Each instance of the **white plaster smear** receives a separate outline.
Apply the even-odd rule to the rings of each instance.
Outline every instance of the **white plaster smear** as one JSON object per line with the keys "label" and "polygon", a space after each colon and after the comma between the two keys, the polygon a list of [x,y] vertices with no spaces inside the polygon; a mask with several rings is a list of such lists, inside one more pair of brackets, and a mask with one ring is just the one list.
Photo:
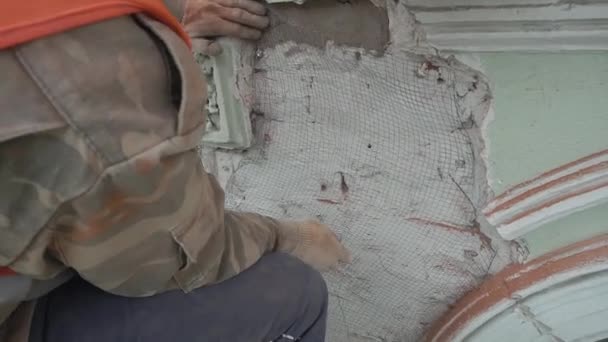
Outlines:
{"label": "white plaster smear", "polygon": [[[472,70],[452,62],[405,52],[410,43],[394,40],[390,50],[381,57],[374,57],[364,51],[328,45],[323,51],[288,42],[259,53],[254,78],[257,145],[244,154],[239,164],[219,161],[234,171],[225,179],[227,207],[285,218],[317,217],[332,227],[354,254],[353,265],[327,275],[331,296],[328,342],[391,341],[418,341],[428,325],[443,313],[461,296],[510,261],[510,247],[495,237],[490,245],[475,228],[477,212],[488,186],[479,176],[480,159],[477,155],[477,128],[470,118],[482,118],[488,107],[467,99],[472,93],[478,101],[488,95],[487,85],[477,78]],[[396,8],[389,6],[392,32],[403,30],[396,20],[412,25]],[[431,67],[421,74],[421,66],[429,61]]]}
{"label": "white plaster smear", "polygon": [[[263,145],[249,151],[227,183],[227,204],[241,210],[250,210],[275,216],[300,218],[314,216],[331,225],[354,253],[353,265],[328,276],[332,295],[329,341],[416,341],[427,325],[447,310],[448,306],[484,279],[493,263],[504,266],[506,250],[497,257],[469,227],[476,217],[472,206],[460,188],[471,196],[477,190],[473,174],[474,156],[467,133],[462,129],[453,86],[456,75],[445,63],[442,72],[446,82],[438,83],[434,74],[425,79],[413,76],[426,58],[399,52],[376,58],[359,51],[328,47],[325,52],[309,49],[284,57],[294,45],[287,44],[265,51],[256,68],[267,70],[256,75],[257,111],[264,114],[256,122],[258,139]],[[342,174],[349,191],[343,195],[341,184]]]}

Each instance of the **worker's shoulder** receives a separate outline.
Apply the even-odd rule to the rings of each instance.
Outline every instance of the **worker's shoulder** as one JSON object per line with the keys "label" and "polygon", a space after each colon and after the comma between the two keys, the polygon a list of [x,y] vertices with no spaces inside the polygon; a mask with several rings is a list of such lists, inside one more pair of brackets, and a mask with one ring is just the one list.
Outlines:
{"label": "worker's shoulder", "polygon": [[0,108],[3,114],[0,120],[0,142],[23,136],[30,136],[37,132],[67,127],[75,134],[83,137],[83,142],[108,165],[117,163],[178,134],[178,114],[182,93],[182,82],[177,61],[164,40],[143,23],[130,15],[82,27],[34,41],[11,50],[0,51],[0,73],[12,81],[0,84]]}
{"label": "worker's shoulder", "polygon": [[[188,88],[202,98],[202,85],[193,88],[179,76],[187,73],[179,60],[189,53],[182,41],[178,42],[175,34],[158,23],[125,16],[60,33],[9,49],[0,50],[0,73],[5,81],[0,82],[0,185],[0,232],[4,242],[0,249],[0,264],[6,264],[23,250],[32,237],[48,222],[61,205],[81,195],[93,186],[108,168],[117,164],[129,164],[139,154],[170,141],[173,149],[177,150],[173,138],[201,124],[193,111],[183,115],[185,103],[192,108],[197,107],[199,116],[202,103],[184,101],[183,88]],[[176,47],[170,47],[171,39],[175,39]]]}

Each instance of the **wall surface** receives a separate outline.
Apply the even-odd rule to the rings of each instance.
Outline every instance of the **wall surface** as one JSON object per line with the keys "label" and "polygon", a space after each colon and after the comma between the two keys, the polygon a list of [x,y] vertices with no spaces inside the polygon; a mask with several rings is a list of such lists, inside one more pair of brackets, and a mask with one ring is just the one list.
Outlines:
{"label": "wall surface", "polygon": [[454,302],[515,259],[534,258],[556,248],[604,232],[608,206],[594,208],[551,223],[523,237],[519,244],[508,244],[477,218],[488,197],[545,171],[607,147],[608,62],[607,53],[535,54],[511,53],[478,53],[472,65],[485,75],[452,59],[436,58],[412,16],[400,2],[387,1],[385,9],[365,0],[335,1],[310,1],[305,6],[281,5],[270,7],[272,26],[257,47],[251,84],[235,84],[235,90],[253,109],[256,144],[243,154],[219,152],[209,158],[227,192],[227,206],[285,218],[316,217],[331,226],[355,255],[353,265],[327,275],[331,293],[329,341],[418,341],[429,325],[449,309]]}
{"label": "wall surface", "polygon": [[416,16],[417,20],[421,23],[429,42],[443,51],[470,51],[474,52],[487,51],[553,51],[608,50],[608,3],[603,1],[553,0],[404,0],[408,7]]}
{"label": "wall surface", "polygon": [[604,149],[608,147],[608,76],[608,52],[550,53],[484,53],[479,55],[485,74],[492,82],[495,114],[488,127],[487,135],[489,139],[489,180],[494,192],[500,193],[509,187],[550,169]]}
{"label": "wall surface", "polygon": [[480,157],[480,134],[477,122],[484,117],[489,105],[489,88],[482,75],[456,61],[438,58],[422,42],[414,20],[403,5],[389,0],[386,10],[364,0],[312,2],[301,8],[285,5],[271,7],[272,27],[258,46],[253,73],[253,94],[243,94],[242,84],[234,84],[238,94],[251,100],[257,143],[236,159],[227,153],[216,154],[217,169],[222,170],[220,178],[226,189],[227,206],[284,218],[316,217],[331,226],[353,253],[353,264],[327,275],[331,296],[329,342],[418,341],[428,326],[465,293],[511,261],[511,246],[489,232],[483,231],[477,221],[478,211],[488,190]]}
{"label": "wall surface", "polygon": [[536,258],[557,248],[563,247],[576,242],[608,232],[608,205],[601,205],[581,212],[575,213],[566,217],[550,223],[537,229],[527,234],[523,238],[529,252],[529,259]]}
{"label": "wall surface", "polygon": [[607,289],[608,273],[608,233],[588,240],[580,241],[524,263],[511,265],[486,281],[478,288],[460,299],[449,313],[434,324],[426,338],[429,342],[465,341],[470,342],[502,341],[535,342],[586,341],[590,342],[601,341],[608,337],[608,328],[605,323],[608,318],[608,293]]}
{"label": "wall surface", "polygon": [[[485,53],[477,54],[479,65],[491,82],[493,93],[493,115],[485,130],[489,182],[495,193],[499,194],[512,186],[530,179],[539,174],[585,156],[608,148],[608,67],[608,52],[590,52],[544,53]],[[608,206],[604,205],[579,212],[547,224],[524,236],[523,242],[529,250],[531,259],[552,250],[608,231]]]}

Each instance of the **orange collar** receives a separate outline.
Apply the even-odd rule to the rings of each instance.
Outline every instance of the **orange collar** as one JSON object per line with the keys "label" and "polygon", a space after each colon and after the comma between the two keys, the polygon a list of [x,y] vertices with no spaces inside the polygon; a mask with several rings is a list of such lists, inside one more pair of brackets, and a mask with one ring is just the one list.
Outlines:
{"label": "orange collar", "polygon": [[167,25],[173,30],[191,47],[190,38],[179,22],[166,7],[162,0],[43,0],[39,1],[27,0],[18,0],[16,1],[0,1],[0,49],[6,48],[81,26],[120,16],[143,12]]}

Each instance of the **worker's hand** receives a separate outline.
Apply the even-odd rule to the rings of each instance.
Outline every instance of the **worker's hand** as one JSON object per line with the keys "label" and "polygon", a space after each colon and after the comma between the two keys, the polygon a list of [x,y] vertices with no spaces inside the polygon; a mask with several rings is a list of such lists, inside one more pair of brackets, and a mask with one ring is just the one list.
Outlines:
{"label": "worker's hand", "polygon": [[300,259],[320,271],[325,271],[338,266],[340,262],[349,263],[351,262],[350,252],[340,243],[335,234],[331,231],[329,227],[316,221],[310,220],[311,221],[293,222],[289,222],[284,225],[285,229],[279,234],[278,251],[286,252]]}
{"label": "worker's hand", "polygon": [[263,30],[269,25],[269,19],[266,15],[266,8],[261,3],[254,0],[187,0],[184,15],[182,22],[187,32],[193,40],[193,47],[195,51],[210,55],[216,55],[221,52],[221,48],[213,39],[223,36],[227,36],[250,40],[255,40],[260,38]]}

